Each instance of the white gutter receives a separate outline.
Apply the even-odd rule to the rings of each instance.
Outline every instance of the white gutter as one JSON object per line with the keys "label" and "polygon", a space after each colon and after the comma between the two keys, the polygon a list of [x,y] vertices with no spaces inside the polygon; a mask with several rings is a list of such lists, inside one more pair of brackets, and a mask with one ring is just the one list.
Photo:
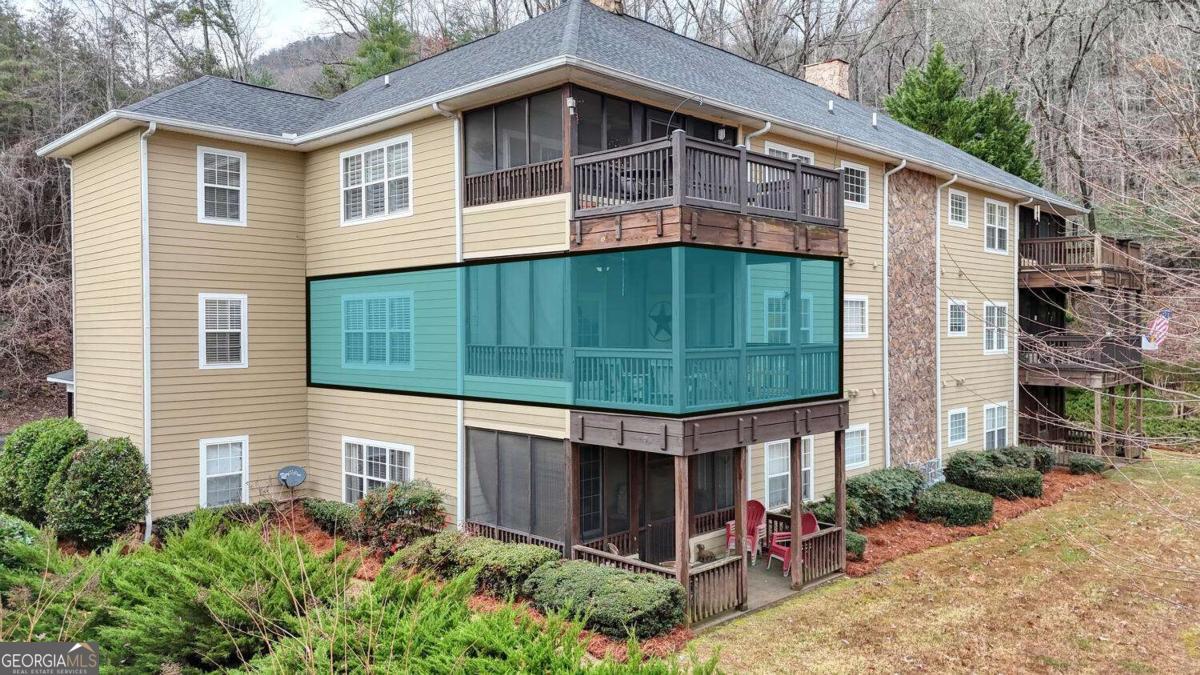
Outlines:
{"label": "white gutter", "polygon": [[[151,472],[152,455],[151,342],[150,250],[148,199],[148,140],[157,130],[157,122],[150,121],[148,129],[140,135],[140,199],[141,221],[141,280],[142,302],[142,358],[143,380],[142,384],[143,444],[144,460],[148,476]],[[151,535],[152,515],[148,497],[145,523],[144,540],[149,542]]]}
{"label": "white gutter", "polygon": [[942,229],[941,208],[941,198],[942,190],[959,181],[959,175],[955,172],[950,180],[936,187],[935,230],[935,351],[936,419],[937,440],[936,444],[937,458],[940,466],[943,455],[943,390],[942,373],[942,319],[941,307],[943,303],[941,263],[941,233]]}
{"label": "white gutter", "polygon": [[1013,396],[1012,403],[1013,409],[1012,420],[1015,435],[1007,439],[1010,445],[1019,445],[1019,420],[1020,416],[1019,399],[1019,339],[1020,331],[1019,322],[1020,312],[1019,289],[1020,251],[1019,247],[1020,231],[1020,219],[1019,210],[1021,206],[1026,206],[1033,202],[1033,197],[1017,204],[1013,214],[1015,227],[1010,230],[1016,233],[1012,238],[1014,258],[1013,297],[1012,306],[1014,311],[1016,322],[1013,316],[1009,317],[1009,331],[1013,336]]}
{"label": "white gutter", "polygon": [[909,160],[903,159],[900,164],[883,174],[883,232],[882,236],[883,254],[883,297],[882,301],[883,319],[883,353],[882,357],[883,369],[883,387],[885,467],[891,467],[892,462],[890,402],[890,278],[890,261],[889,256],[890,238],[889,183],[890,176],[906,168]]}

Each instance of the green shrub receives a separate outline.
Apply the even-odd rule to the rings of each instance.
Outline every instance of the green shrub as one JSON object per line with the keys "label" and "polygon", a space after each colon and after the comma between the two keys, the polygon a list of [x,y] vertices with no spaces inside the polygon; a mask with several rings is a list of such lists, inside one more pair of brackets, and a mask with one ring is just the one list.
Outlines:
{"label": "green shrub", "polygon": [[30,448],[19,471],[18,486],[20,493],[20,512],[23,518],[37,525],[45,523],[45,506],[47,487],[65,456],[87,443],[87,433],[79,423],[70,418],[44,420],[46,424]]}
{"label": "green shrub", "polygon": [[421,537],[441,529],[445,521],[441,508],[443,497],[428,481],[419,480],[410,482],[393,484],[384,490],[372,490],[358,504],[358,527],[364,540],[376,549],[391,553]]}
{"label": "green shrub", "polygon": [[38,536],[38,530],[31,524],[15,516],[0,513],[0,567],[15,563],[13,554],[8,553],[13,544],[27,546],[32,545]]}
{"label": "green shrub", "polygon": [[584,620],[588,627],[602,634],[617,638],[625,638],[631,635],[640,638],[652,637],[669,631],[684,621],[685,592],[675,580],[655,575],[633,573],[584,561],[558,561],[542,565],[530,577],[525,584],[525,594],[543,611],[564,612],[570,616]]}
{"label": "green shrub", "polygon": [[525,582],[534,571],[544,564],[558,560],[561,556],[557,551],[537,545],[504,543],[489,538],[467,535],[450,529],[418,540],[398,553],[395,559],[397,563],[423,568],[445,579],[476,569],[476,579],[479,589],[501,596],[520,593]]}
{"label": "green shrub", "polygon": [[1010,466],[1005,466],[981,471],[975,475],[975,487],[978,491],[1010,500],[1014,500],[1021,497],[1041,497],[1043,489],[1043,483],[1042,474],[1035,469]]}
{"label": "green shrub", "polygon": [[21,511],[20,471],[30,450],[43,431],[54,424],[55,419],[45,419],[27,423],[18,427],[6,437],[0,457],[0,490],[0,511],[18,516]]}
{"label": "green shrub", "polygon": [[267,500],[254,503],[237,503],[216,507],[203,508],[162,517],[153,521],[151,531],[161,539],[171,533],[186,530],[198,514],[211,513],[216,520],[219,531],[223,531],[233,524],[251,525],[274,512],[275,503]]}
{"label": "green shrub", "polygon": [[149,476],[144,466],[141,452],[127,439],[104,439],[91,442],[67,455],[47,488],[46,503],[46,522],[50,528],[86,547],[93,548],[107,545],[115,537],[144,518],[151,489]]}
{"label": "green shrub", "polygon": [[991,453],[968,451],[962,451],[953,455],[945,464],[943,472],[947,481],[956,485],[974,489],[976,476],[979,472],[996,468],[998,466],[995,455]]}
{"label": "green shrub", "polygon": [[928,489],[918,497],[915,509],[916,517],[923,522],[937,522],[945,525],[960,526],[976,525],[990,521],[993,515],[993,496],[957,485],[943,482]]}
{"label": "green shrub", "polygon": [[861,560],[865,554],[868,544],[867,537],[856,532],[847,530],[845,534],[846,549],[850,559],[855,560]]}
{"label": "green shrub", "polygon": [[[880,524],[881,519],[877,511],[859,498],[847,496],[846,504],[847,528],[856,530]],[[836,505],[833,496],[827,496],[821,500],[809,505],[809,509],[820,522],[829,523],[836,523]],[[784,513],[791,513],[785,509]]]}
{"label": "green shrub", "polygon": [[1055,462],[1055,452],[1049,448],[1038,446],[1012,446],[993,451],[989,455],[993,462],[1000,465],[1035,469],[1044,474],[1052,470]]}
{"label": "green shrub", "polygon": [[900,518],[911,506],[924,485],[924,476],[918,471],[906,468],[890,468],[877,470],[846,480],[846,492],[848,496],[860,499],[868,509],[877,513],[880,522],[886,522]]}
{"label": "green shrub", "polygon": [[360,534],[358,530],[358,509],[355,505],[329,500],[313,498],[305,498],[301,503],[305,512],[313,521],[321,529],[332,536],[339,536],[354,541],[360,540]]}
{"label": "green shrub", "polygon": [[1069,457],[1068,466],[1070,473],[1077,475],[1089,474],[1090,473],[1100,474],[1108,468],[1107,463],[1095,456],[1081,453],[1074,453]]}

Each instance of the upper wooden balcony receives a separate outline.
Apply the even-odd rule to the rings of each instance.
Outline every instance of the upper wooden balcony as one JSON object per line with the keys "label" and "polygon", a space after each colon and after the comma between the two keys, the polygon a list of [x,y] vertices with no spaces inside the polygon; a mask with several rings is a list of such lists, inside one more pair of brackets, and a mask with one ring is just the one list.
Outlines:
{"label": "upper wooden balcony", "polygon": [[1110,387],[1130,382],[1142,367],[1142,356],[1137,336],[1093,336],[1065,333],[1039,336],[1029,335],[1021,337],[1019,357],[1020,366],[1019,379],[1022,384],[1041,386],[1077,386],[1094,388]]}
{"label": "upper wooden balcony", "polygon": [[841,172],[822,168],[687,136],[680,130],[668,137],[575,157],[571,169],[572,250],[590,250],[673,242],[696,243],[778,252],[846,256],[847,234],[843,224]]}
{"label": "upper wooden balcony", "polygon": [[1083,236],[1022,239],[1019,244],[1020,264],[1020,285],[1026,288],[1058,288],[1088,290],[1099,288],[1141,290],[1144,286],[1144,272],[1141,243],[1096,234]]}

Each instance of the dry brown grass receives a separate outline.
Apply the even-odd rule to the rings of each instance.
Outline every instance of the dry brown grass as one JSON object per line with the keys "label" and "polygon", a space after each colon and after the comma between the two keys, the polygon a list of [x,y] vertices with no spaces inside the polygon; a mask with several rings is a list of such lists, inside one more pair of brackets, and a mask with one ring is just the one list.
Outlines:
{"label": "dry brown grass", "polygon": [[899,559],[870,576],[841,581],[772,609],[728,624],[694,643],[703,656],[720,649],[721,666],[729,672],[799,672],[1176,673],[1200,671],[1200,462],[1191,456],[1155,452],[1151,463],[1126,470],[1067,496],[1058,504],[1027,514],[996,531]]}

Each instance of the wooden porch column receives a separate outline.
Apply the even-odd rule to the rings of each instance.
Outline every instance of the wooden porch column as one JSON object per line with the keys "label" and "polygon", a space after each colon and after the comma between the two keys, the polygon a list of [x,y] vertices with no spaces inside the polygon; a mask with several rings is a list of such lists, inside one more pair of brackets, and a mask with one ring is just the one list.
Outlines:
{"label": "wooden porch column", "polygon": [[791,522],[790,529],[792,535],[789,550],[790,579],[791,587],[797,590],[803,586],[803,564],[801,538],[802,534],[802,516],[804,511],[802,469],[803,439],[799,437],[792,437],[790,441],[789,462],[790,460],[789,498]]}
{"label": "wooden porch column", "polygon": [[[734,510],[734,521],[735,551],[741,561],[738,570],[739,580],[738,584],[741,589],[748,589],[748,569],[747,552],[745,544],[746,538],[746,500],[738,495],[739,488],[744,485],[747,472],[746,461],[748,448],[744,447],[735,448],[735,456],[734,493],[735,497]],[[746,595],[743,594],[737,609],[746,610]]]}
{"label": "wooden porch column", "polygon": [[1115,385],[1108,390],[1110,400],[1108,413],[1109,417],[1108,426],[1110,431],[1114,436],[1113,451],[1112,453],[1115,457],[1116,451],[1116,438],[1118,430],[1117,421],[1117,408],[1118,400],[1117,393],[1118,389]]}
{"label": "wooden porch column", "polygon": [[841,530],[838,539],[838,549],[839,569],[844,571],[846,566],[846,550],[845,546],[847,522],[846,503],[845,437],[847,431],[843,428],[834,432],[835,490],[836,499],[835,524]]}
{"label": "wooden porch column", "polygon": [[1137,385],[1137,395],[1136,408],[1137,428],[1139,437],[1144,437],[1144,421],[1143,412],[1144,390],[1144,383],[1139,381]]}
{"label": "wooden porch column", "polygon": [[1122,409],[1123,435],[1122,444],[1125,449],[1125,457],[1130,458],[1132,444],[1131,440],[1132,404],[1133,385],[1128,383],[1123,386]]}
{"label": "wooden porch column", "polygon": [[579,468],[580,454],[578,444],[566,439],[564,443],[566,472],[565,481],[565,515],[566,521],[564,531],[565,558],[575,559],[574,546],[580,542],[579,495]]}
{"label": "wooden porch column", "polygon": [[632,552],[641,553],[640,540],[642,521],[641,517],[644,486],[645,461],[646,454],[641,452],[628,451],[627,468],[630,486],[629,503],[630,538],[633,548]]}
{"label": "wooden porch column", "polygon": [[[689,587],[690,565],[691,548],[690,543],[690,501],[689,458],[678,454],[674,459],[675,495],[675,554],[677,578],[687,594]],[[691,601],[689,597],[689,606]]]}
{"label": "wooden porch column", "polygon": [[1098,456],[1103,455],[1102,436],[1103,405],[1102,394],[1102,390],[1097,389],[1093,392],[1094,400],[1094,425],[1093,436],[1094,454]]}

